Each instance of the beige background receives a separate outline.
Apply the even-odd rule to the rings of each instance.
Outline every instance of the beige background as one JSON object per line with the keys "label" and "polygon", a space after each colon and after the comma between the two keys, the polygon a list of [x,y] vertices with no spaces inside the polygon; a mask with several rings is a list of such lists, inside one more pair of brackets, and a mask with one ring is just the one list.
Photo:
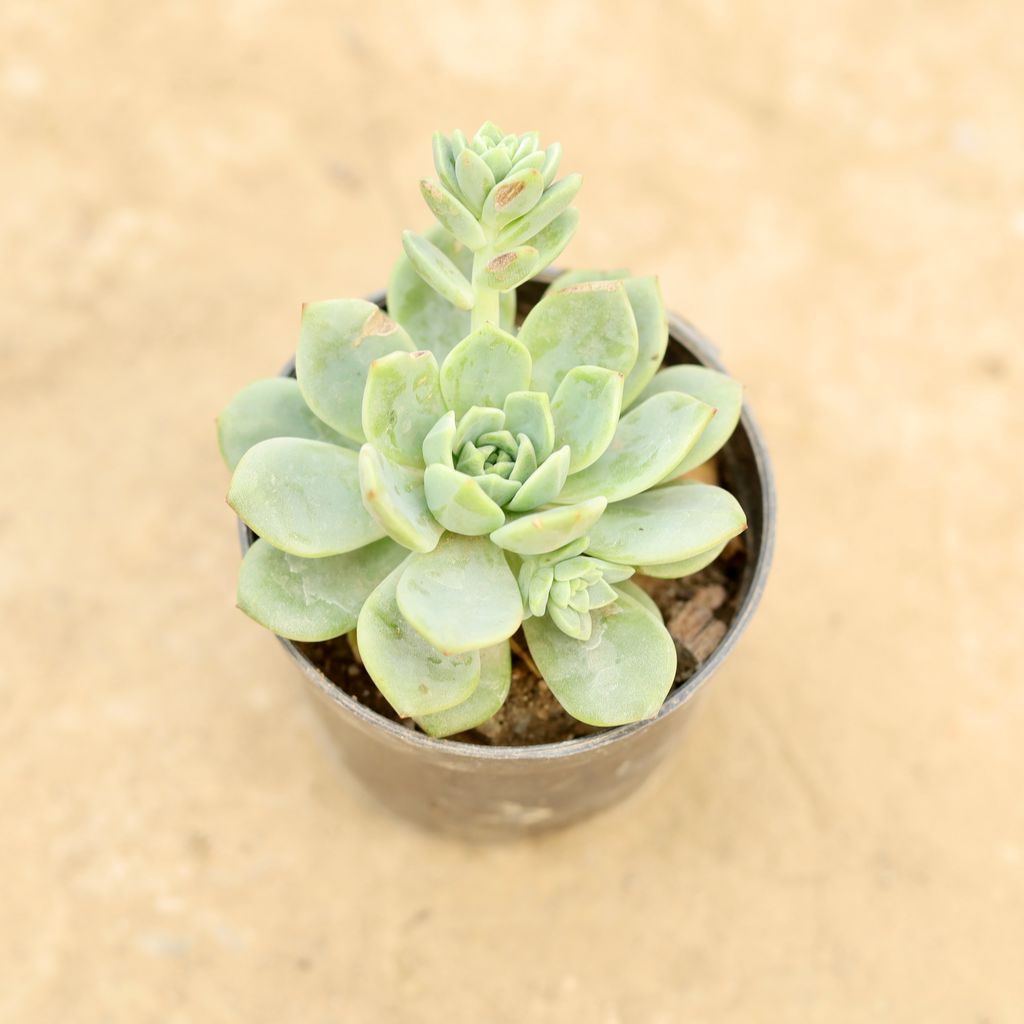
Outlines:
{"label": "beige background", "polygon": [[[929,1021],[1004,1024],[1024,1020],[1024,802],[1021,797],[1024,369],[1024,16],[1016,2],[539,3],[63,2],[5,0],[0,17],[0,237],[2,706],[0,710],[0,1021],[405,1024]],[[509,847],[472,848],[420,834],[379,810],[330,761],[294,673],[271,639],[232,608],[237,549],[212,427],[216,412],[247,379],[274,372],[292,350],[302,300],[365,293],[384,282],[403,227],[426,224],[415,181],[429,170],[429,132],[487,118],[564,142],[567,168],[583,171],[582,226],[563,264],[624,264],[660,275],[671,305],[708,331],[747,390],[772,444],[782,504],[777,564],[764,606],[663,777],[627,806],[565,834]]]}

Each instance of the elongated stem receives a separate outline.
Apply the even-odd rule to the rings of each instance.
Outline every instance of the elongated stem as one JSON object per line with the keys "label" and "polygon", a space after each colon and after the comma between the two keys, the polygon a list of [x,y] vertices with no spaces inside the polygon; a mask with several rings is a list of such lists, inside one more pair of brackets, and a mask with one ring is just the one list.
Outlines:
{"label": "elongated stem", "polygon": [[475,330],[487,322],[499,326],[499,306],[500,292],[491,289],[476,287],[476,298],[471,315],[471,329]]}
{"label": "elongated stem", "polygon": [[485,225],[481,225],[484,229],[486,244],[474,252],[472,275],[472,281],[475,292],[475,300],[471,315],[471,330],[475,330],[487,322],[500,326],[500,293],[479,283],[481,271],[494,255],[493,245],[494,241],[492,232]]}

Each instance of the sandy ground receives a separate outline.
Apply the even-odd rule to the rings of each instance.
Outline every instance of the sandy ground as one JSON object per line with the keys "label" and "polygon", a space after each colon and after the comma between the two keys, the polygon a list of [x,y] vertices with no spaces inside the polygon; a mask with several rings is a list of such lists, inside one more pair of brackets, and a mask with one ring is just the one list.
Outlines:
{"label": "sandy ground", "polygon": [[[2,712],[0,892],[0,1018],[3,1022],[420,1024],[928,1021],[1003,1024],[1024,1020],[1024,850],[1022,649],[1024,368],[1024,11],[1018,3],[799,2],[325,4],[300,2],[46,3],[7,0],[0,13],[0,235]],[[483,120],[563,141],[567,168],[584,172],[581,229],[563,264],[622,264],[660,276],[671,305],[709,332],[747,389],[775,456],[781,503],[777,565],[761,612],[662,778],[627,805],[568,833],[513,846],[476,848],[422,835],[375,807],[330,760],[294,671],[269,637],[233,608],[236,542],[212,426],[220,406],[249,378],[274,372],[292,350],[303,300],[366,293],[384,282],[403,227],[427,224],[415,183],[429,168],[429,131]]]}

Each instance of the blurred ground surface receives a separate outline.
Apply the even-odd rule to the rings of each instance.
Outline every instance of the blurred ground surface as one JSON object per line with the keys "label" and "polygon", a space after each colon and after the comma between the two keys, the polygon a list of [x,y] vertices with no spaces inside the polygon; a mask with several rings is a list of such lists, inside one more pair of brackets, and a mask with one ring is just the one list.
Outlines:
{"label": "blurred ground surface", "polygon": [[[1014,3],[551,3],[7,2],[0,13],[0,246],[2,698],[0,1020],[15,1022],[374,1022],[961,1022],[997,1024],[1024,1020],[1024,802],[1021,798],[1024,364],[1024,8]],[[662,778],[626,807],[568,833],[512,847],[470,848],[419,834],[372,806],[326,755],[295,673],[270,638],[232,608],[237,548],[212,430],[215,413],[244,381],[274,372],[293,349],[301,301],[370,291],[384,282],[403,227],[426,224],[415,181],[429,169],[429,132],[490,118],[513,130],[538,127],[585,176],[582,227],[563,264],[624,264],[660,275],[670,303],[716,339],[767,431],[777,467],[782,512],[776,570],[763,609]]]}

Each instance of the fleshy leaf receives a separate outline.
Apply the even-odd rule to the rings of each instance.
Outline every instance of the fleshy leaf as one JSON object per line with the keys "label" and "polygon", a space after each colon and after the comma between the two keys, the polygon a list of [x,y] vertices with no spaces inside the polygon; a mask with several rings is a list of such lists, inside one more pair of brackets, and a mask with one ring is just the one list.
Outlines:
{"label": "fleshy leaf", "polygon": [[470,148],[465,148],[455,158],[455,169],[457,181],[462,195],[471,211],[478,217],[481,213],[484,201],[495,184],[495,177],[493,172],[480,156]]}
{"label": "fleshy leaf", "polygon": [[678,392],[663,392],[641,404],[621,418],[609,446],[595,463],[570,478],[558,500],[568,502],[578,501],[601,494],[611,502],[617,502],[654,486],[686,455],[714,415],[714,410],[698,400]]}
{"label": "fleshy leaf", "polygon": [[579,642],[585,642],[591,638],[593,627],[593,622],[587,610],[577,610],[570,607],[564,607],[549,602],[547,612],[553,623],[565,635]]}
{"label": "fleshy leaf", "polygon": [[548,292],[558,291],[584,282],[621,280],[632,308],[638,331],[638,358],[625,380],[622,407],[627,409],[653,377],[662,363],[668,342],[668,325],[659,283],[656,277],[631,277],[626,270],[598,271],[570,271],[554,280]]}
{"label": "fleshy leaf", "polygon": [[562,290],[573,285],[590,282],[624,280],[630,276],[629,269],[616,268],[607,270],[582,269],[567,271],[559,275],[549,286],[545,294]]}
{"label": "fleshy leaf", "polygon": [[396,590],[407,563],[403,563],[381,582],[365,601],[358,617],[357,640],[361,658],[367,671],[382,693],[398,714],[404,717],[414,717],[441,712],[468,699],[478,685],[481,670],[479,653],[475,651],[456,655],[446,655],[429,644],[402,616],[396,601]]}
{"label": "fleshy leaf", "polygon": [[518,336],[533,357],[533,389],[553,393],[567,372],[578,365],[599,366],[625,374],[629,372],[636,360],[638,346],[636,325],[625,290],[620,282],[594,282],[577,285],[545,296],[531,311],[524,322]]}
{"label": "fleshy leaf", "polygon": [[505,507],[522,487],[518,481],[507,479],[497,473],[492,472],[478,475],[474,478],[486,495],[499,505]]}
{"label": "fleshy leaf", "polygon": [[229,504],[254,532],[281,550],[304,557],[315,558],[352,551],[384,536],[384,531],[365,509],[361,497],[356,452],[324,442],[294,438],[271,438],[247,450],[234,471],[227,500]]}
{"label": "fleshy leaf", "polygon": [[535,247],[527,245],[494,256],[476,272],[475,283],[480,286],[501,292],[505,292],[518,286],[543,268],[538,251]]}
{"label": "fleshy leaf", "polygon": [[542,196],[544,184],[542,173],[535,169],[527,168],[509,175],[495,185],[486,198],[482,210],[483,223],[501,228],[532,210]]}
{"label": "fleshy leaf", "polygon": [[578,224],[580,215],[578,209],[570,208],[564,211],[549,224],[529,239],[529,244],[538,251],[538,271],[552,263],[562,252],[572,238]]}
{"label": "fleshy leaf", "polygon": [[546,459],[554,449],[555,429],[548,396],[545,392],[513,391],[507,395],[504,404],[505,422],[506,428],[516,435],[522,433],[529,437],[538,460]]}
{"label": "fleshy leaf", "polygon": [[562,506],[538,512],[528,513],[506,524],[491,534],[491,540],[498,546],[522,555],[537,555],[552,551],[588,533],[604,512],[607,502],[602,496],[576,505]]}
{"label": "fleshy leaf", "polygon": [[427,467],[424,476],[424,485],[427,504],[435,519],[449,531],[470,536],[480,536],[491,532],[504,522],[504,512],[482,489],[474,479],[444,465],[435,464]]}
{"label": "fleshy leaf", "polygon": [[562,152],[562,148],[560,143],[556,142],[548,146],[545,152],[545,162],[542,171],[545,186],[550,186],[557,172],[560,163]]}
{"label": "fleshy leaf", "polygon": [[479,406],[473,406],[459,420],[453,443],[453,450],[459,450],[467,440],[474,440],[482,434],[503,429],[505,420],[503,411],[498,408]]}
{"label": "fleshy leaf", "polygon": [[417,273],[439,294],[460,309],[470,310],[474,302],[474,292],[471,284],[451,259],[426,238],[407,230],[402,233],[403,248]]}
{"label": "fleshy leaf", "polygon": [[477,250],[485,244],[485,234],[474,216],[441,182],[424,179],[420,183],[421,192],[428,206],[443,226],[457,239],[472,250]]}
{"label": "fleshy leaf", "polygon": [[432,138],[432,149],[435,168],[445,188],[454,195],[458,196],[460,192],[455,174],[454,155],[451,145],[441,132],[435,131]]}
{"label": "fleshy leaf", "polygon": [[297,437],[324,441],[346,447],[354,443],[328,426],[309,409],[294,378],[276,377],[252,382],[238,392],[217,420],[218,441],[223,460],[233,470],[244,453],[255,444],[272,437]]}
{"label": "fleshy leaf", "polygon": [[529,242],[531,238],[546,227],[568,208],[582,184],[582,177],[578,173],[568,176],[547,190],[533,208],[508,225],[499,237],[499,245],[511,247]]}
{"label": "fleshy leaf", "polygon": [[571,450],[570,473],[577,473],[594,463],[607,449],[615,433],[621,409],[624,379],[621,372],[594,366],[578,366],[569,370],[562,379],[553,397],[551,411],[555,429],[555,444],[569,446]]}
{"label": "fleshy leaf", "polygon": [[733,432],[739,419],[742,405],[742,385],[725,374],[713,369],[698,365],[677,365],[660,370],[640,395],[641,401],[666,390],[676,390],[693,396],[717,409],[716,416],[681,463],[672,470],[670,477],[681,476],[707,461],[721,449]]}
{"label": "fleshy leaf", "polygon": [[570,449],[566,446],[552,453],[526,480],[507,506],[508,510],[514,512],[525,512],[554,501],[562,490],[569,472],[570,458]]}
{"label": "fleshy leaf", "polygon": [[526,481],[537,468],[538,461],[534,445],[527,435],[523,434],[519,436],[519,446],[514,465],[510,473],[510,479],[522,483]]}
{"label": "fleshy leaf", "polygon": [[[387,300],[389,314],[404,327],[415,340],[416,346],[432,351],[440,364],[455,344],[470,331],[470,313],[455,307],[436,292],[419,276],[403,251],[395,262],[388,285]],[[472,272],[473,253],[440,225],[435,224],[425,232],[425,237],[449,257],[465,276]],[[514,308],[515,296],[511,292],[501,295],[501,318],[503,326],[508,327],[514,322],[514,309],[506,309],[508,299]]]}
{"label": "fleshy leaf", "polygon": [[617,584],[616,590],[633,598],[652,615],[659,625],[664,625],[664,618],[659,607],[652,597],[638,584],[632,580],[627,580]]}
{"label": "fleshy leaf", "polygon": [[491,169],[496,181],[504,178],[509,172],[511,168],[511,158],[507,150],[500,147],[494,147],[482,153],[482,158],[487,165]]}
{"label": "fleshy leaf", "polygon": [[309,303],[303,308],[299,342],[296,355],[296,374],[302,394],[308,406],[319,418],[341,433],[357,442],[365,441],[361,421],[362,396],[369,367],[373,360],[398,350],[412,351],[415,347],[405,330],[372,303],[355,298]]}
{"label": "fleshy leaf", "polygon": [[674,681],[677,663],[675,646],[665,627],[631,596],[621,591],[616,601],[590,613],[593,626],[589,639],[582,642],[570,638],[545,617],[529,618],[524,627],[531,655],[556,699],[574,717],[588,724],[605,727],[625,724],[654,717],[660,709]]}
{"label": "fleshy leaf", "polygon": [[453,444],[456,433],[455,413],[450,411],[441,417],[424,438],[422,449],[423,462],[427,465],[439,463],[453,469]]}
{"label": "fleshy leaf", "polygon": [[367,440],[392,460],[414,467],[423,467],[423,443],[426,436],[445,412],[440,386],[438,366],[433,354],[427,351],[395,352],[374,361],[370,367],[363,396],[362,426]]}
{"label": "fleshy leaf", "polygon": [[725,546],[724,542],[697,555],[677,561],[658,565],[642,565],[637,567],[637,571],[645,575],[656,578],[680,578],[694,573],[704,568],[716,559]]}
{"label": "fleshy leaf", "polygon": [[280,551],[263,539],[257,539],[243,557],[238,580],[238,607],[249,616],[278,635],[301,641],[321,641],[345,634],[354,628],[362,605],[374,588],[407,557],[407,551],[386,538],[345,554],[315,559],[303,558]]}
{"label": "fleshy leaf", "polygon": [[746,529],[746,518],[737,500],[726,491],[713,485],[684,482],[644,493],[608,506],[606,512],[590,531],[591,542],[587,553],[622,564],[635,565],[658,565],[690,558],[723,544]]}
{"label": "fleshy leaf", "polygon": [[435,647],[447,654],[478,650],[505,640],[517,630],[522,620],[522,601],[516,581],[502,551],[485,538],[461,536],[449,533],[444,536],[432,553],[412,556],[397,587],[398,606],[406,620]]}
{"label": "fleshy leaf", "polygon": [[514,172],[532,168],[542,171],[545,161],[545,156],[543,152],[531,152],[517,160],[514,156],[512,170]]}
{"label": "fleshy leaf", "polygon": [[656,276],[627,278],[623,283],[632,308],[638,331],[638,357],[624,384],[623,407],[628,408],[658,371],[666,352],[668,340],[668,325],[660,286]]}
{"label": "fleshy leaf", "polygon": [[358,459],[359,479],[364,505],[389,536],[408,549],[418,552],[431,551],[436,545],[443,531],[427,508],[424,491],[423,472],[391,461],[368,443],[361,449]]}
{"label": "fleshy leaf", "polygon": [[474,728],[491,718],[504,704],[508,696],[511,680],[511,654],[508,641],[480,650],[480,679],[477,687],[468,699],[453,707],[430,715],[418,716],[415,721],[423,731],[434,738],[442,738]]}
{"label": "fleshy leaf", "polygon": [[501,407],[509,393],[526,389],[529,385],[531,370],[531,359],[528,351],[516,338],[490,323],[485,323],[466,337],[449,353],[441,369],[440,384],[444,400],[459,418],[474,406]]}

